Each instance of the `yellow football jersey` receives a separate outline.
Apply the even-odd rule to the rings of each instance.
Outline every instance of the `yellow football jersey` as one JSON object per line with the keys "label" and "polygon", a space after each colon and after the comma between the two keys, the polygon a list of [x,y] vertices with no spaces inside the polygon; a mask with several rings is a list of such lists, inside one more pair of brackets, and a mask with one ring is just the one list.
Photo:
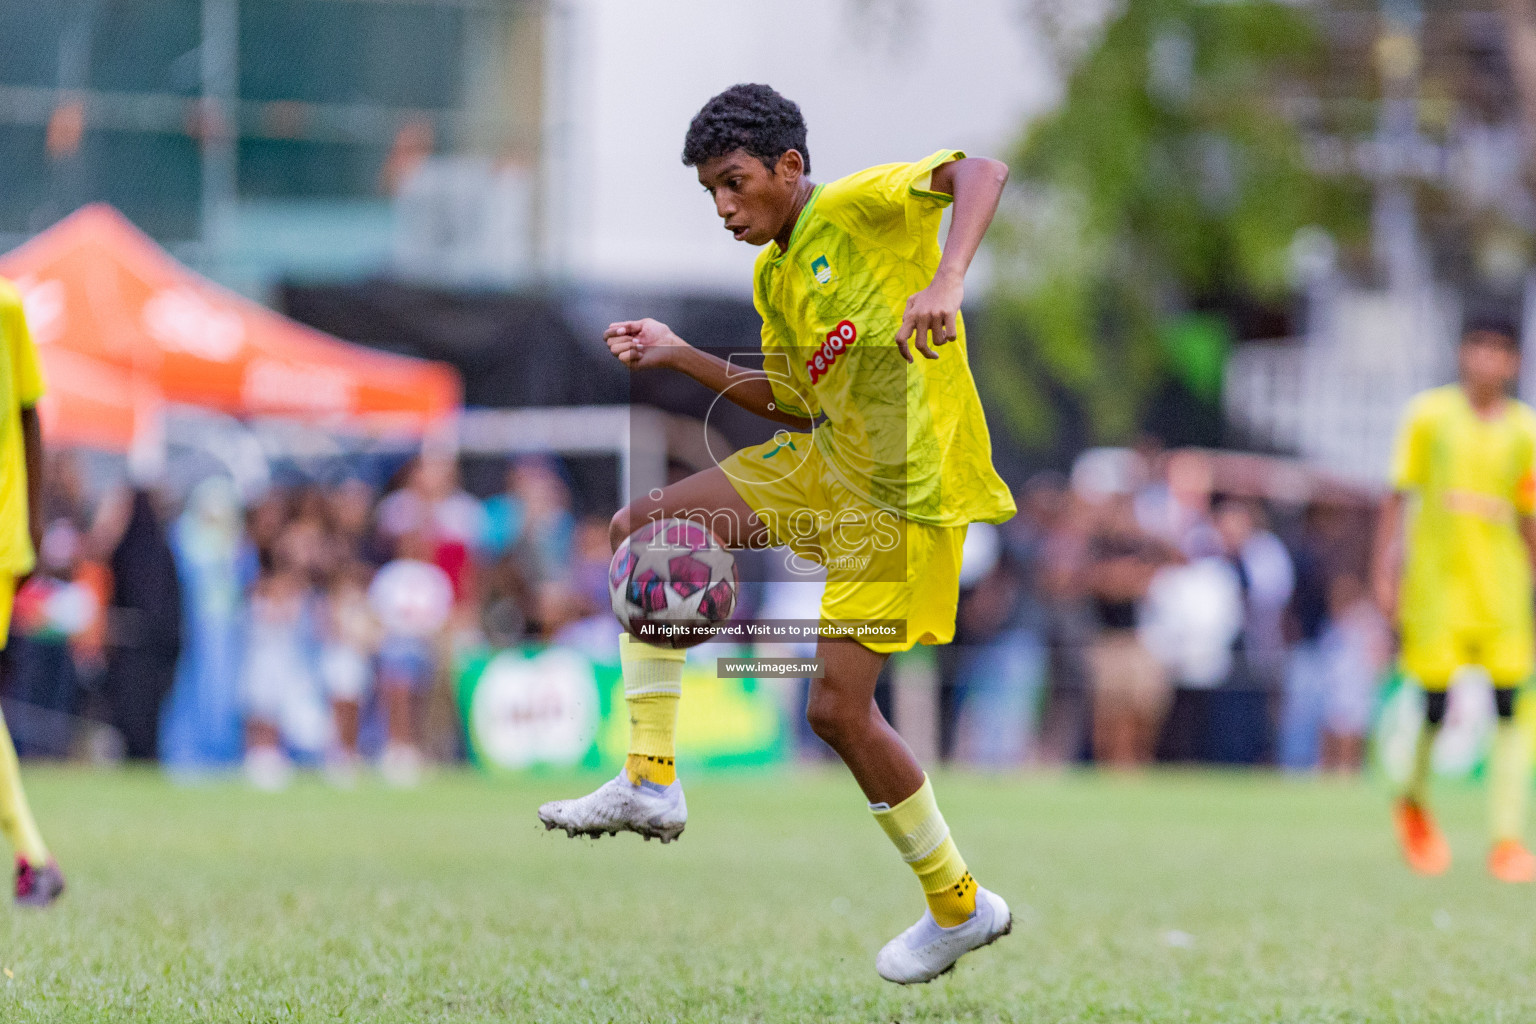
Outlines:
{"label": "yellow football jersey", "polygon": [[34,405],[43,395],[43,382],[37,355],[26,324],[19,291],[8,281],[0,277],[0,575],[19,576],[31,572],[35,559],[28,529],[27,479],[20,419],[20,408]]}
{"label": "yellow football jersey", "polygon": [[1412,496],[1400,612],[1406,634],[1430,636],[1447,632],[1528,631],[1532,629],[1532,582],[1529,558],[1517,522],[1536,508],[1536,411],[1511,399],[1500,416],[1487,421],[1477,415],[1460,386],[1452,385],[1423,392],[1411,402],[1394,448],[1392,486]]}
{"label": "yellow football jersey", "polygon": [[913,365],[902,358],[893,342],[910,296],[931,284],[941,256],[938,233],[943,211],[953,197],[930,190],[932,170],[965,154],[944,149],[919,162],[878,166],[817,187],[800,215],[785,251],[771,242],[757,259],[753,300],[762,319],[762,348],[778,406],[799,415],[826,417],[814,430],[815,443],[834,472],[855,492],[914,521],[939,526],[1005,521],[1016,511],[1009,490],[992,466],[990,439],[976,387],[968,366],[963,322],[956,341],[937,350],[938,360],[928,360],[914,349]]}

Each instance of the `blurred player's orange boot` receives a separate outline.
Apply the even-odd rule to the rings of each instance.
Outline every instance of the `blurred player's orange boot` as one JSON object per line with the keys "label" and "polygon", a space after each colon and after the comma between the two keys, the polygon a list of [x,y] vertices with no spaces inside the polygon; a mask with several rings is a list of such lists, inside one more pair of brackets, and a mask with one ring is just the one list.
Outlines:
{"label": "blurred player's orange boot", "polygon": [[1442,874],[1450,867],[1451,857],[1449,847],[1428,811],[1413,801],[1405,798],[1398,801],[1394,808],[1394,820],[1401,848],[1408,865],[1417,873],[1433,877]]}
{"label": "blurred player's orange boot", "polygon": [[1505,839],[1497,842],[1490,852],[1488,860],[1488,871],[1498,880],[1511,883],[1530,883],[1536,880],[1536,857],[1516,839]]}

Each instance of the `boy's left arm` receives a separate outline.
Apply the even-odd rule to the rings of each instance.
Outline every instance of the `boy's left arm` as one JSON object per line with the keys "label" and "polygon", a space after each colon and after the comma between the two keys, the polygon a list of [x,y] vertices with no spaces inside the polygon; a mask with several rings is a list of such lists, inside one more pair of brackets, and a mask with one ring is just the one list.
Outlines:
{"label": "boy's left arm", "polygon": [[958,316],[964,292],[964,276],[995,213],[1009,172],[1006,164],[993,159],[971,157],[945,163],[932,170],[931,190],[953,196],[951,224],[937,271],[930,286],[910,297],[895,342],[905,360],[913,362],[907,339],[928,359],[939,358],[933,349],[957,338]]}

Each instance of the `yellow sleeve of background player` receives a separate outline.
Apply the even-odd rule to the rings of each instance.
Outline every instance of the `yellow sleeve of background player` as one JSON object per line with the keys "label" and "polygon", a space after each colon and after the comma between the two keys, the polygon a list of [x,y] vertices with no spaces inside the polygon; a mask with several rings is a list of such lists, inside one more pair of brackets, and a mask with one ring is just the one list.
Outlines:
{"label": "yellow sleeve of background player", "polygon": [[869,168],[830,184],[818,203],[824,216],[843,224],[851,233],[869,238],[894,251],[905,252],[914,250],[927,239],[936,239],[944,208],[953,200],[952,196],[932,189],[932,173],[940,165],[966,157],[962,151],[945,148],[917,162],[887,164]]}
{"label": "yellow sleeve of background player", "polygon": [[1420,395],[1410,403],[1394,442],[1390,476],[1391,487],[1399,491],[1416,490],[1426,483],[1429,460],[1429,438],[1432,415],[1430,395]]}
{"label": "yellow sleeve of background player", "polygon": [[26,407],[34,406],[44,394],[44,383],[38,356],[27,326],[20,296],[8,282],[0,282],[0,332],[7,341],[15,390],[19,406]]}

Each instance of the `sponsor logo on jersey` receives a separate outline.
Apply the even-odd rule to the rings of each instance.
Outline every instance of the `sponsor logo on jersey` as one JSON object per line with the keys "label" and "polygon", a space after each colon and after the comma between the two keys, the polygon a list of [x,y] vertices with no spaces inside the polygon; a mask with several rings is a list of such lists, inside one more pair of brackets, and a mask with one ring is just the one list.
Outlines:
{"label": "sponsor logo on jersey", "polygon": [[829,371],[838,358],[857,339],[857,329],[850,320],[842,320],[827,334],[826,339],[820,347],[805,363],[813,385]]}
{"label": "sponsor logo on jersey", "polygon": [[832,277],[832,269],[826,255],[822,253],[811,263],[811,270],[816,281],[822,285],[830,284]]}

